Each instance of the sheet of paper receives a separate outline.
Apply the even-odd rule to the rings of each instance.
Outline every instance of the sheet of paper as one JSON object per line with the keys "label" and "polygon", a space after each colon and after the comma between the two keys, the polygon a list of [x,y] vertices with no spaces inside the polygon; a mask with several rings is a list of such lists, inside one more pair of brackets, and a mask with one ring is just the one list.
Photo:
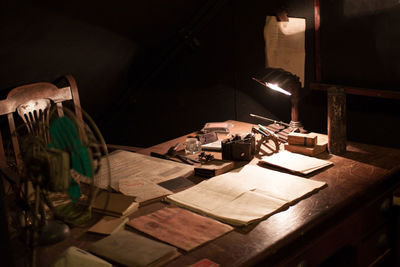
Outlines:
{"label": "sheet of paper", "polygon": [[125,224],[129,219],[126,217],[119,217],[119,218],[111,216],[105,216],[94,225],[88,229],[88,232],[90,232],[107,235],[112,234],[122,229]]}
{"label": "sheet of paper", "polygon": [[143,216],[130,220],[127,225],[152,236],[158,239],[173,245],[186,251],[189,251],[207,242],[217,238],[224,234],[233,230],[231,226],[222,223],[210,218],[202,216],[187,210],[175,207],[177,208],[164,208]]}
{"label": "sheet of paper", "polygon": [[232,224],[239,224],[242,222],[250,222],[263,217],[271,214],[278,211],[285,206],[287,202],[258,193],[256,189],[253,191],[247,191],[242,194],[241,195],[225,205],[212,210],[211,214],[220,218],[225,219],[232,220]]}
{"label": "sheet of paper", "polygon": [[[167,199],[173,200],[177,202],[184,203],[206,212],[210,212],[218,207],[225,206],[246,191],[254,188],[248,186],[242,183],[240,179],[234,179],[239,174],[233,173],[226,173],[202,182],[197,185],[183,191],[167,197]],[[218,180],[213,178],[218,177]]]}
{"label": "sheet of paper", "polygon": [[315,192],[327,184],[323,182],[315,181],[292,175],[270,170],[256,165],[250,165],[245,167],[238,173],[228,173],[214,177],[195,186],[181,192],[168,196],[167,200],[178,205],[203,213],[215,218],[233,225],[245,225],[259,219],[264,218],[278,211],[282,208],[310,194]]}
{"label": "sheet of paper", "polygon": [[272,170],[255,165],[247,165],[239,172],[243,175],[247,177],[247,183],[252,185],[253,187],[257,188],[257,192],[288,202],[292,202],[323,187],[327,183],[304,178]]}
{"label": "sheet of paper", "polygon": [[[110,185],[114,190],[119,191],[119,180],[125,178],[130,178],[135,177],[145,179],[154,183],[158,183],[182,176],[186,177],[194,172],[193,166],[188,165],[168,160],[161,159],[128,151],[118,150],[109,155],[108,159],[110,163],[111,175],[111,183]],[[109,184],[108,166],[105,159],[102,159],[100,169],[94,180],[95,185],[103,189],[107,188]]]}
{"label": "sheet of paper", "polygon": [[135,201],[141,203],[151,200],[156,199],[172,194],[173,192],[170,191],[152,182],[145,179],[134,177],[130,177],[128,178],[124,178],[119,180],[119,189],[122,194],[130,196],[134,196],[136,197]]}
{"label": "sheet of paper", "polygon": [[304,87],[305,52],[305,32],[306,26],[304,18],[296,18],[288,17],[289,21],[277,21],[275,16],[266,16],[266,23],[264,29],[265,48],[266,60],[266,67],[282,68],[298,76]]}
{"label": "sheet of paper", "polygon": [[270,156],[265,156],[261,158],[260,162],[270,164],[276,166],[298,173],[304,174],[308,174],[312,172],[325,167],[334,164],[328,161],[319,159],[317,158],[290,152],[288,151],[281,151],[281,152],[274,154]]}

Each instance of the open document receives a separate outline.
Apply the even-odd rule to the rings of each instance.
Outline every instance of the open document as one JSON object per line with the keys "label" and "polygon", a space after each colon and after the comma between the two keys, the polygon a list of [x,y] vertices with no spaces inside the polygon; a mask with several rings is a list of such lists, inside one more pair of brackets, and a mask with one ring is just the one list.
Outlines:
{"label": "open document", "polygon": [[301,199],[317,191],[326,185],[327,183],[306,179],[296,176],[275,171],[254,165],[247,165],[238,173],[226,173],[202,182],[195,186],[181,192],[168,196],[167,201],[212,217],[232,225],[242,226],[267,217],[275,213]]}
{"label": "open document", "polygon": [[321,169],[334,164],[332,162],[304,155],[287,151],[281,151],[277,153],[270,156],[265,156],[261,158],[260,163],[268,164],[286,169],[293,172],[306,175],[320,169]]}
{"label": "open document", "polygon": [[[161,159],[137,153],[121,150],[117,150],[110,154],[108,158],[110,164],[111,176],[111,185],[108,167],[105,157],[101,161],[101,167],[94,181],[96,186],[105,190],[110,185],[114,190],[119,191],[119,186],[123,184],[124,190],[135,191],[137,194],[141,190],[136,190],[130,185],[134,184],[141,185],[145,179],[147,188],[152,188],[147,184],[151,183],[155,185],[161,182],[180,177],[186,177],[190,175],[194,172],[193,166],[188,165],[168,160]],[[149,194],[146,194],[145,198],[147,198]],[[128,183],[130,179],[132,182]]]}

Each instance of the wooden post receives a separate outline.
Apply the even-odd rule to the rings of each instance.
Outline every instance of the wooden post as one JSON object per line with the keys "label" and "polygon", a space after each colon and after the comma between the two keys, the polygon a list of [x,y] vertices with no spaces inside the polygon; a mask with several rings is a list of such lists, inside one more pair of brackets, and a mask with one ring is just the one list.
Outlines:
{"label": "wooden post", "polygon": [[344,88],[338,87],[329,87],[328,90],[328,149],[330,153],[335,154],[343,154],[346,150],[346,94]]}

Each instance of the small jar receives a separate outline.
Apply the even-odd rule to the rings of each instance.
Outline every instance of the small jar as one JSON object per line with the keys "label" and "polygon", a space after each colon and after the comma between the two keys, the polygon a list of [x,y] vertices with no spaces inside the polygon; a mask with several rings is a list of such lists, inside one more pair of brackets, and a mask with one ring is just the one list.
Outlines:
{"label": "small jar", "polygon": [[188,154],[196,154],[200,152],[201,152],[201,142],[196,138],[187,138],[184,144],[185,149],[185,153]]}

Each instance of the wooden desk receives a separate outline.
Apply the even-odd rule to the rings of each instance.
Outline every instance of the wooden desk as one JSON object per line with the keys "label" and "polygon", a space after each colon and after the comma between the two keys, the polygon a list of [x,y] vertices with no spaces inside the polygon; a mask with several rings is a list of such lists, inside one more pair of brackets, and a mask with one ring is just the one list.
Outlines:
{"label": "wooden desk", "polygon": [[[371,263],[395,258],[397,227],[395,227],[396,218],[392,204],[392,194],[400,184],[400,150],[349,142],[346,153],[341,156],[322,154],[318,157],[334,162],[334,166],[319,172],[308,178],[327,182],[328,187],[284,211],[276,214],[261,222],[242,229],[238,229],[172,261],[168,266],[186,266],[205,258],[209,259],[224,266],[313,266],[323,263],[334,262],[336,267],[342,261],[353,266],[365,266]],[[72,230],[72,238],[53,246],[40,249],[39,259],[45,257],[49,263],[56,258],[54,251],[60,251],[72,245],[85,249],[100,237],[85,233],[85,229],[76,228]],[[163,154],[169,147],[185,140],[184,136],[138,152],[143,153],[158,152]],[[156,203],[141,208],[133,217],[148,213],[167,204]],[[243,132],[250,131],[252,125],[233,121],[234,127],[233,132]]]}
{"label": "wooden desk", "polygon": [[[260,264],[298,266],[314,266],[329,261],[338,263],[342,260],[357,266],[364,266],[377,261],[392,259],[396,248],[395,240],[391,240],[396,234],[395,224],[396,220],[392,205],[392,195],[394,191],[400,184],[400,151],[393,149],[349,142],[346,153],[341,156],[337,156],[324,153],[318,157],[334,162],[334,166],[307,177],[307,178],[327,182],[328,187],[284,211],[274,215],[256,225],[234,231],[171,262],[169,266],[180,266],[189,265],[203,258],[208,258],[222,265],[236,266]],[[145,153],[156,151],[162,153],[177,142],[184,142],[184,136],[138,152]],[[234,127],[231,132],[249,132],[252,125],[233,121]]]}

